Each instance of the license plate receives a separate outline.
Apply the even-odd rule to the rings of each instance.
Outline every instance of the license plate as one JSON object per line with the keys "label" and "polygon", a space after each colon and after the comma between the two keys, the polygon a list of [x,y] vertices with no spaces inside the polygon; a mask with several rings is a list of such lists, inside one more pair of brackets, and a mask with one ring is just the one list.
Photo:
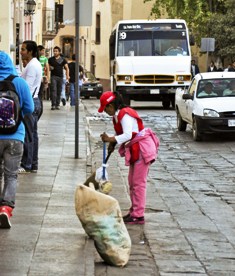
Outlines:
{"label": "license plate", "polygon": [[93,91],[93,88],[88,88],[88,91]]}
{"label": "license plate", "polygon": [[228,120],[228,126],[231,127],[235,127],[235,120]]}
{"label": "license plate", "polygon": [[151,91],[150,89],[150,94],[159,94],[160,92],[160,90],[158,89],[152,89]]}

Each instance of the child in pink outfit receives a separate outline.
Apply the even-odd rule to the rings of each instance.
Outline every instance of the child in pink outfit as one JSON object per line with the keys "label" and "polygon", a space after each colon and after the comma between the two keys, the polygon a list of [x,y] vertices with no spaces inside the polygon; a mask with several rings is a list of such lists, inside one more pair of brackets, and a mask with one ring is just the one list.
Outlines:
{"label": "child in pink outfit", "polygon": [[109,142],[108,152],[113,151],[116,144],[120,144],[119,152],[121,156],[125,157],[125,164],[130,167],[128,177],[131,205],[129,212],[123,217],[125,224],[144,224],[145,222],[144,216],[146,201],[146,192],[147,178],[149,170],[149,166],[155,161],[157,154],[159,145],[159,141],[155,133],[154,134],[150,128],[144,128],[142,120],[134,109],[125,106],[119,94],[120,93],[108,91],[108,92],[103,93],[100,99],[100,107],[98,112],[102,112],[105,111],[108,115],[113,116],[113,123],[116,134],[115,136],[109,136],[105,133],[101,134],[101,138],[103,142]]}

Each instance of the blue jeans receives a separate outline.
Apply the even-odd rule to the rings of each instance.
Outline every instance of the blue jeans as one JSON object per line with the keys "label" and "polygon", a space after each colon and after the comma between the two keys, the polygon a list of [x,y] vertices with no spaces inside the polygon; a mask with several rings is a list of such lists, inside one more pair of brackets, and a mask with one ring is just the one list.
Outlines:
{"label": "blue jeans", "polygon": [[62,86],[61,93],[61,99],[66,99],[65,88],[66,90],[66,78],[63,78]]}
{"label": "blue jeans", "polygon": [[[75,83],[70,83],[70,104],[71,106],[75,106],[75,102],[76,104],[75,99]],[[79,93],[81,89],[81,86],[79,86]]]}
{"label": "blue jeans", "polygon": [[70,104],[71,106],[75,106],[75,83],[70,83]]}
{"label": "blue jeans", "polygon": [[61,95],[62,89],[63,77],[53,76],[51,76],[51,106],[60,106]]}
{"label": "blue jeans", "polygon": [[[21,141],[13,140],[0,140],[0,206],[9,206],[14,208],[15,204],[15,199],[17,183],[17,176],[19,167],[23,152],[23,144]],[[2,182],[4,177],[4,183]]]}
{"label": "blue jeans", "polygon": [[41,103],[39,99],[40,98],[34,98],[34,109],[33,116],[34,120],[33,131],[33,141],[29,141],[27,133],[26,133],[25,137],[24,146],[24,151],[21,164],[24,168],[29,170],[33,169],[37,170],[38,168],[38,147],[39,143],[38,138],[38,120],[39,116],[41,113]]}

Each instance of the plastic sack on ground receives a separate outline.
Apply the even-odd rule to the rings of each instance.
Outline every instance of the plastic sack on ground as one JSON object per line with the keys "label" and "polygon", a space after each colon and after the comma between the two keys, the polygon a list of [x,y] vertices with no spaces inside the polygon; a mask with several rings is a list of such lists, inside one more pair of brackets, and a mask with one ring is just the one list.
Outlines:
{"label": "plastic sack on ground", "polygon": [[108,264],[122,267],[126,265],[129,259],[131,248],[131,240],[128,232],[122,218],[122,215],[118,201],[112,197],[101,193],[83,185],[78,185],[75,194],[75,205],[76,213],[87,235],[94,240],[95,246],[102,259]]}

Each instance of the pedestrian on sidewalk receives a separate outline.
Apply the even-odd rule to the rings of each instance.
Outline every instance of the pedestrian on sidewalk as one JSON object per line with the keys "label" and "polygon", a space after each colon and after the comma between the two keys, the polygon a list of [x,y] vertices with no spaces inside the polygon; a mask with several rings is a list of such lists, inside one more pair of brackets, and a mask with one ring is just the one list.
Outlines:
{"label": "pedestrian on sidewalk", "polygon": [[211,62],[207,69],[207,72],[216,72],[217,70],[217,68],[214,62],[215,61],[211,61]]}
{"label": "pedestrian on sidewalk", "polygon": [[[76,57],[74,53],[72,56],[72,62],[68,63],[69,69],[70,80],[69,78],[70,85],[70,104],[71,106],[75,106],[75,83],[76,79],[75,77]],[[80,93],[81,89],[83,83],[84,75],[84,70],[82,66],[80,64],[79,66],[79,75],[78,79],[79,83],[79,91]],[[78,98],[80,98],[79,96]]]}
{"label": "pedestrian on sidewalk", "polygon": [[45,55],[45,47],[42,45],[38,45],[39,56],[39,60],[42,68],[42,83],[40,89],[41,90],[39,94],[41,95],[41,100],[46,99],[47,89],[48,91],[48,85],[50,78],[50,70],[49,66],[48,59]]}
{"label": "pedestrian on sidewalk", "polygon": [[[20,123],[15,133],[11,134],[1,134],[0,137],[0,228],[11,228],[10,217],[12,216],[12,212],[15,207],[15,198],[16,192],[18,171],[20,164],[23,152],[23,146],[25,134],[25,128],[23,122]],[[10,57],[4,52],[0,51],[0,79],[1,81],[12,75],[16,76],[12,81],[15,87],[17,94],[19,95],[21,108],[23,114],[27,114],[32,113],[34,109],[34,105],[31,93],[30,92],[29,87],[25,80],[19,77],[18,78],[17,73]]]}
{"label": "pedestrian on sidewalk", "polygon": [[[68,64],[65,58],[62,56],[60,47],[56,46],[55,46],[53,50],[54,56],[49,58],[48,61],[50,67],[51,73],[51,110],[60,109],[60,104],[62,88],[63,80],[63,70],[65,69],[66,78],[66,82],[69,82],[69,71]],[[66,99],[64,99],[63,104],[65,103],[66,105]]]}
{"label": "pedestrian on sidewalk", "polygon": [[98,110],[100,113],[104,111],[109,115],[113,117],[113,123],[116,134],[112,136],[109,136],[105,133],[100,135],[103,142],[109,142],[108,152],[113,152],[116,144],[120,145],[119,150],[120,155],[125,158],[125,165],[129,166],[129,170],[128,179],[131,204],[128,214],[123,217],[125,224],[144,224],[145,222],[144,216],[146,203],[146,194],[147,178],[150,165],[155,161],[157,154],[159,145],[159,141],[157,137],[150,128],[145,128],[142,120],[136,111],[124,104],[122,98],[118,92],[107,91],[100,96],[100,107]]}
{"label": "pedestrian on sidewalk", "polygon": [[197,65],[195,60],[191,60],[191,74],[193,79],[195,76],[196,75],[199,73],[200,73],[200,71],[198,65]]}
{"label": "pedestrian on sidewalk", "polygon": [[38,50],[36,42],[28,40],[23,42],[20,53],[23,61],[24,59],[25,66],[22,72],[21,77],[25,79],[29,86],[32,98],[33,98],[34,104],[33,120],[32,141],[29,138],[28,132],[26,132],[24,146],[24,151],[19,172],[20,173],[37,172],[38,168],[38,148],[39,144],[38,137],[38,121],[41,114],[42,108],[41,101],[39,95],[41,85],[42,77],[42,68],[39,59]]}

